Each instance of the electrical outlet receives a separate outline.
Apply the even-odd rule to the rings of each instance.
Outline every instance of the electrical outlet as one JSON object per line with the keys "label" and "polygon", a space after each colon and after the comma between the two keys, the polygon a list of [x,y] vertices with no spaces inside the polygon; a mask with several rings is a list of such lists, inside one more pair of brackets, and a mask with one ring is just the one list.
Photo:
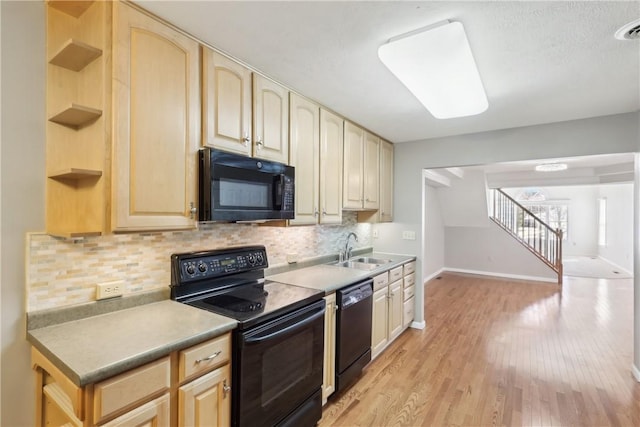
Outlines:
{"label": "electrical outlet", "polygon": [[291,253],[286,255],[286,259],[289,264],[297,263],[299,258],[299,254],[297,253]]}
{"label": "electrical outlet", "polygon": [[99,300],[116,297],[123,296],[123,281],[119,280],[110,282],[100,283],[96,285],[96,299]]}

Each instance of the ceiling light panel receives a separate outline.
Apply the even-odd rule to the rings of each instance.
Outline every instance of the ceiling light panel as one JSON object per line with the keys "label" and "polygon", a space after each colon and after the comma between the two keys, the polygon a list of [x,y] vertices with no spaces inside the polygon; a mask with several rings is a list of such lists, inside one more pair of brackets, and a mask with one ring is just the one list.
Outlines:
{"label": "ceiling light panel", "polygon": [[384,64],[416,97],[436,118],[443,119],[468,116],[483,113],[488,107],[488,102],[462,23],[445,21],[443,23],[417,30],[392,39],[378,49],[378,56]]}

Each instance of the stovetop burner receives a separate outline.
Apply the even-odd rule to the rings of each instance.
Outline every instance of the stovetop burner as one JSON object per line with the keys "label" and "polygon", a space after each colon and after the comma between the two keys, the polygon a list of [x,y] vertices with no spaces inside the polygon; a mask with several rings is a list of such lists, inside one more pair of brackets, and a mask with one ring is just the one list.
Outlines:
{"label": "stovetop burner", "polygon": [[238,329],[244,329],[270,320],[322,299],[323,295],[321,291],[270,281],[264,279],[264,270],[267,266],[266,250],[263,246],[247,247],[172,255],[172,273],[171,298],[178,301],[238,320]]}

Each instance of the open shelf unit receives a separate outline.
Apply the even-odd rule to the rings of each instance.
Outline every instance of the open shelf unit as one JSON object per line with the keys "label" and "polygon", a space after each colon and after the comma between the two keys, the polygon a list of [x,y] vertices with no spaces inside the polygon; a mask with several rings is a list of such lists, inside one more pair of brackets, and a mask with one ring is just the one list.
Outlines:
{"label": "open shelf unit", "polygon": [[48,0],[46,9],[47,19],[47,87],[46,198],[46,232],[52,235],[69,238],[75,238],[102,235],[108,228],[108,193],[110,189],[110,95],[111,62],[109,53],[111,49],[111,1],[66,1]]}

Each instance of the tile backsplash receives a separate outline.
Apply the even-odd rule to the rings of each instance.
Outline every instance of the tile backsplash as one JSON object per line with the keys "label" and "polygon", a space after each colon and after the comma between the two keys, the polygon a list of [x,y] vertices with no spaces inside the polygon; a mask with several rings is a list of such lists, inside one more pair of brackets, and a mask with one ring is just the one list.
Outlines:
{"label": "tile backsplash", "polygon": [[297,253],[300,259],[336,253],[343,247],[347,233],[353,231],[358,235],[359,241],[353,243],[355,248],[371,246],[371,224],[358,224],[355,212],[344,212],[342,225],[283,227],[260,226],[255,224],[209,224],[201,226],[199,230],[126,234],[117,234],[73,240],[56,238],[43,233],[30,233],[27,237],[27,312],[73,305],[96,300],[95,287],[97,283],[119,280],[124,281],[124,295],[167,287],[170,283],[170,255],[174,253],[252,244],[261,244],[266,246],[270,267],[286,263],[287,254]]}

